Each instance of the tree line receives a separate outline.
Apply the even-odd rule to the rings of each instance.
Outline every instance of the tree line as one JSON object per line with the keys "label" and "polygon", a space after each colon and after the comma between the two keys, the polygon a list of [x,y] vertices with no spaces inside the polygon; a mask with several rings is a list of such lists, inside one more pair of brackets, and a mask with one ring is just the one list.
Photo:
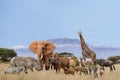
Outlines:
{"label": "tree line", "polygon": [[17,56],[17,54],[13,49],[1,48],[0,49],[0,62],[5,62],[9,61],[12,57]]}

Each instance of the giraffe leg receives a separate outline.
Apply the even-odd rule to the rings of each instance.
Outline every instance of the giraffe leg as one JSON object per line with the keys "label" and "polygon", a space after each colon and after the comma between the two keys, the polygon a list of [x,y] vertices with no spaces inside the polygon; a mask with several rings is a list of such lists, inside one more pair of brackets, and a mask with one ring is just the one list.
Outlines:
{"label": "giraffe leg", "polygon": [[92,60],[92,65],[96,65],[96,64],[94,59],[90,59]]}
{"label": "giraffe leg", "polygon": [[86,58],[87,57],[83,56],[84,61],[86,62]]}

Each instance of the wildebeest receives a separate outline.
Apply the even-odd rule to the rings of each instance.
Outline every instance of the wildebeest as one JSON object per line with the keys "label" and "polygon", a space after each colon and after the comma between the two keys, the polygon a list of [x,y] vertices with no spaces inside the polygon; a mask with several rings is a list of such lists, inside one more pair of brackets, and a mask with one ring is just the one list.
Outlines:
{"label": "wildebeest", "polygon": [[57,71],[55,72],[60,72],[61,67],[62,69],[69,68],[69,59],[68,58],[64,56],[60,56],[58,53],[54,53],[50,59],[49,58],[50,63],[55,67],[53,68]]}
{"label": "wildebeest", "polygon": [[113,72],[113,68],[115,71],[115,67],[113,61],[109,60],[101,59],[97,59],[95,62],[95,64],[97,64],[101,66],[104,71],[104,67],[109,67],[111,72],[112,70]]}
{"label": "wildebeest", "polygon": [[25,68],[26,67],[17,67],[7,66],[9,67],[5,68],[4,73],[7,74],[18,74],[23,71],[27,74],[27,72]]}
{"label": "wildebeest", "polygon": [[30,69],[33,73],[33,68],[35,68],[35,70],[40,71],[42,68],[36,59],[35,59],[31,57],[13,57],[10,62],[10,65],[13,67],[19,67],[24,66],[25,68],[26,69]]}

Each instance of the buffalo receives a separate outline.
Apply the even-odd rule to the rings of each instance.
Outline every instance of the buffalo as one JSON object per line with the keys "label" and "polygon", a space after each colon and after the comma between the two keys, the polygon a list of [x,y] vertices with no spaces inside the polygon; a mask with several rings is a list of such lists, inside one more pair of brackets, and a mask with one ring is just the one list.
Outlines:
{"label": "buffalo", "polygon": [[58,53],[54,53],[50,59],[49,58],[50,63],[55,67],[53,68],[57,71],[55,72],[60,72],[61,67],[62,69],[69,68],[69,58],[64,56],[60,56]]}

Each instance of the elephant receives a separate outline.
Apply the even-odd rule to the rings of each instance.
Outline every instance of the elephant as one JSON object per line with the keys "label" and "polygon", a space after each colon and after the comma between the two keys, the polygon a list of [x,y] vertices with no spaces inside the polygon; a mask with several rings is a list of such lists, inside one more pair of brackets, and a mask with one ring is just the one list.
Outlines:
{"label": "elephant", "polygon": [[33,53],[37,55],[39,63],[40,63],[42,67],[43,68],[44,63],[45,65],[45,70],[49,70],[50,66],[50,64],[49,60],[55,49],[56,48],[54,44],[50,42],[46,41],[33,41],[29,46],[29,48]]}
{"label": "elephant", "polygon": [[35,68],[35,70],[40,71],[42,68],[36,59],[35,59],[31,57],[13,57],[10,61],[10,66],[15,67],[25,67],[26,71],[28,70],[26,69],[30,69],[33,73],[33,68]]}

